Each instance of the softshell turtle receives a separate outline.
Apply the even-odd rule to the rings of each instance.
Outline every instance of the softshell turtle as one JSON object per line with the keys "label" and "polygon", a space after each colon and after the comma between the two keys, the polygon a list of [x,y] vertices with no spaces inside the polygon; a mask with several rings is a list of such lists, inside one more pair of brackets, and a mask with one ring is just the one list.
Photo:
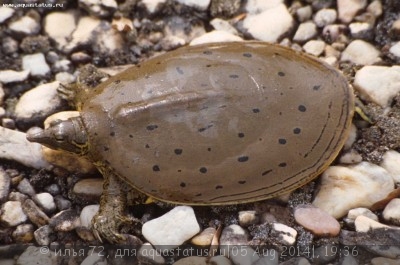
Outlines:
{"label": "softshell turtle", "polygon": [[[129,220],[125,218],[126,189],[125,182],[141,193],[163,201],[182,204],[201,205],[232,204],[262,200],[282,194],[301,186],[318,176],[335,158],[346,140],[353,114],[353,93],[346,80],[337,70],[308,55],[281,46],[259,42],[238,42],[209,44],[182,48],[150,59],[111,78],[94,89],[83,104],[80,117],[54,123],[50,128],[27,136],[30,141],[38,142],[51,148],[60,149],[86,156],[98,167],[105,180],[100,209],[93,222],[95,231],[111,242],[121,242],[125,238],[117,232],[119,225]],[[138,197],[139,201],[145,200],[143,195]]]}

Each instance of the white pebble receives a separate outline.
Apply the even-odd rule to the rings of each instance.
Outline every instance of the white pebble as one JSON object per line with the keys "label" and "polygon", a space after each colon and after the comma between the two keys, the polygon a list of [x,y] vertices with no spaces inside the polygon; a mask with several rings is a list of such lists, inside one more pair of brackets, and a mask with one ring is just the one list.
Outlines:
{"label": "white pebble", "polygon": [[345,23],[347,23],[351,22],[357,13],[366,7],[367,3],[367,0],[337,0],[337,6],[339,15],[338,15],[340,20]]}
{"label": "white pebble", "polygon": [[149,221],[144,224],[142,228],[142,234],[149,242],[158,248],[165,249],[172,249],[182,244],[200,231],[200,227],[197,221],[196,217],[192,208],[188,206],[177,206],[169,212],[158,218]]}
{"label": "white pebble", "polygon": [[362,40],[354,40],[349,44],[343,52],[341,57],[341,61],[348,61],[361,65],[366,65],[373,64],[380,61],[379,57],[380,53],[374,46],[369,43]]}
{"label": "white pebble", "polygon": [[310,19],[312,15],[312,7],[309,5],[302,7],[298,9],[297,9],[296,13],[297,17],[300,22],[304,22]]}
{"label": "white pebble", "polygon": [[209,5],[211,0],[174,0],[184,5],[192,7],[203,11],[207,9]]}
{"label": "white pebble", "polygon": [[376,214],[375,214],[370,210],[366,208],[358,207],[360,208],[355,208],[350,210],[348,213],[347,217],[350,221],[351,220],[355,221],[356,218],[361,215],[367,217],[372,220],[377,221],[379,220]]}
{"label": "white pebble", "polygon": [[356,34],[361,34],[363,32],[370,30],[371,27],[369,23],[363,22],[354,22],[349,25],[350,32],[353,37],[355,37],[358,35]]}
{"label": "white pebble", "polygon": [[315,14],[314,19],[315,24],[319,27],[323,27],[327,25],[333,24],[336,20],[337,18],[337,14],[336,10],[332,9],[321,9]]}
{"label": "white pebble", "polygon": [[313,202],[315,206],[326,211],[335,218],[339,218],[347,214],[350,209],[360,207],[370,207],[375,203],[387,197],[388,194],[394,190],[394,183],[389,173],[383,168],[367,162],[362,162],[356,165],[346,166],[331,166],[322,174],[319,190]]}
{"label": "white pebble", "polygon": [[15,114],[17,118],[31,118],[38,115],[44,116],[48,116],[56,109],[61,105],[61,99],[58,95],[57,89],[59,86],[59,82],[55,80],[55,82],[43,84],[31,89],[23,94],[16,105],[15,110]]}
{"label": "white pebble", "polygon": [[157,11],[161,4],[163,4],[167,1],[165,0],[141,0],[142,4],[146,7],[147,11],[151,14],[155,13]]}
{"label": "white pebble", "polygon": [[45,192],[44,193],[40,193],[35,195],[33,198],[33,199],[37,204],[39,206],[47,213],[50,213],[55,211],[56,209],[56,207],[53,196],[49,193]]}
{"label": "white pebble", "polygon": [[[58,47],[60,48],[64,46],[68,43],[68,39],[76,28],[76,22],[74,14],[71,12],[50,12],[44,19],[44,30],[51,39],[55,41]],[[61,24],[64,26],[60,27],[60,25]]]}
{"label": "white pebble", "polygon": [[73,75],[67,72],[59,72],[61,73],[57,73],[55,77],[56,81],[58,81],[62,84],[70,84],[76,81],[76,77]]}
{"label": "white pebble", "polygon": [[89,228],[91,227],[91,222],[93,218],[98,211],[99,209],[99,205],[88,205],[83,208],[80,214],[80,221],[82,226]]}
{"label": "white pebble", "polygon": [[381,0],[375,0],[371,2],[367,8],[367,11],[372,14],[376,17],[378,17],[383,13]]}
{"label": "white pebble", "polygon": [[326,45],[324,41],[318,40],[311,40],[309,41],[303,45],[303,48],[306,53],[316,56],[319,56],[324,52],[325,46]]}
{"label": "white pebble", "polygon": [[1,83],[5,83],[18,82],[26,80],[29,74],[29,71],[22,71],[18,72],[13,70],[2,70],[4,71],[0,71],[0,81]]}
{"label": "white pebble", "polygon": [[387,221],[396,225],[399,225],[400,223],[400,199],[398,198],[394,198],[396,199],[393,199],[388,203],[383,211],[383,218]]}
{"label": "white pebble", "polygon": [[388,228],[389,228],[389,226],[382,224],[367,217],[362,215],[359,215],[355,220],[355,230],[358,232],[363,232],[365,233],[373,229]]}
{"label": "white pebble", "polygon": [[275,7],[283,3],[283,0],[270,0],[266,1],[264,0],[248,0],[246,6],[246,11],[250,14],[257,14],[267,10]]}
{"label": "white pebble", "polygon": [[12,16],[15,11],[13,8],[7,7],[0,7],[0,23],[4,22],[6,20]]}
{"label": "white pebble", "polygon": [[362,156],[358,153],[356,151],[350,150],[349,152],[342,154],[339,161],[343,164],[354,164],[358,163],[362,161]]}
{"label": "white pebble", "polygon": [[284,224],[278,223],[273,223],[271,227],[271,236],[272,236],[281,243],[285,245],[292,245],[296,242],[297,232],[295,229]]}
{"label": "white pebble", "polygon": [[354,85],[356,89],[362,93],[361,94],[383,107],[389,107],[393,98],[400,90],[400,66],[394,66],[390,67],[382,66],[365,66],[356,73],[354,81]]}
{"label": "white pebble", "polygon": [[211,20],[210,24],[215,30],[219,30],[224,31],[230,33],[234,35],[238,35],[238,31],[227,21],[219,18],[214,18],[216,19]]}
{"label": "white pebble", "polygon": [[243,41],[243,39],[238,36],[228,32],[219,30],[216,30],[209,32],[198,37],[193,39],[190,43],[191,47],[193,45],[197,45],[206,43],[223,42],[239,41]]}
{"label": "white pebble", "polygon": [[389,50],[389,52],[395,56],[400,58],[400,41],[396,43],[392,46],[391,47]]}
{"label": "white pebble", "polygon": [[72,35],[72,39],[64,48],[66,52],[70,52],[75,48],[80,45],[89,44],[92,37],[92,33],[100,24],[100,20],[96,18],[92,17],[82,17],[79,21],[76,29],[73,33]]}
{"label": "white pebble", "polygon": [[288,11],[284,4],[281,4],[273,8],[268,9],[260,14],[250,15],[252,14],[247,15],[243,22],[243,26],[247,31],[250,34],[256,39],[269,42],[277,42],[280,37],[290,30],[293,24],[293,18]]}
{"label": "white pebble", "polygon": [[298,28],[293,38],[294,41],[299,42],[303,42],[308,40],[314,37],[317,33],[317,28],[313,21],[306,21],[308,22],[301,23]]}
{"label": "white pebble", "polygon": [[22,209],[21,202],[17,201],[6,201],[8,202],[4,203],[1,209],[0,221],[7,227],[13,227],[18,225],[26,221],[27,220],[27,216],[25,214]]}
{"label": "white pebble", "polygon": [[386,169],[392,177],[393,179],[396,183],[400,183],[400,153],[396,151],[393,150],[389,150],[384,154],[382,158],[383,158],[381,163],[380,166]]}
{"label": "white pebble", "polygon": [[44,55],[41,53],[37,53],[35,54],[27,55],[23,56],[22,61],[22,66],[23,70],[25,70],[30,71],[31,76],[43,76],[49,73],[50,72],[50,68],[46,62],[45,59]]}
{"label": "white pebble", "polygon": [[9,26],[10,30],[11,30],[18,33],[23,33],[29,35],[37,34],[40,30],[40,23],[31,17],[29,16],[24,16],[15,21],[11,22]]}

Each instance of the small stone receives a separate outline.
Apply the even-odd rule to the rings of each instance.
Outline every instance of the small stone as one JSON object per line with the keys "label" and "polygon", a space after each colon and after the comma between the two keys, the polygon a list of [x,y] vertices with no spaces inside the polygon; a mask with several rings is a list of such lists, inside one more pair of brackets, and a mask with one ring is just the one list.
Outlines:
{"label": "small stone", "polygon": [[60,264],[61,260],[61,255],[57,256],[55,255],[53,251],[51,251],[43,252],[43,248],[34,246],[29,246],[18,258],[16,261],[16,265],[41,264],[43,265]]}
{"label": "small stone", "polygon": [[70,70],[71,68],[71,61],[67,60],[68,59],[64,59],[62,60],[56,61],[53,66],[53,71],[57,72],[61,72],[63,71],[65,72]]}
{"label": "small stone", "polygon": [[74,230],[77,227],[81,225],[80,220],[78,213],[74,210],[70,209],[71,210],[65,210],[58,213],[52,217],[49,221],[49,225],[56,231],[66,232]]}
{"label": "small stone", "polygon": [[55,202],[57,209],[61,211],[70,208],[72,203],[68,200],[63,197],[64,196],[58,195],[54,197]]}
{"label": "small stone", "polygon": [[296,242],[297,232],[296,230],[284,224],[278,223],[273,223],[271,227],[271,230],[270,235],[273,237],[282,244],[285,245],[292,245]]}
{"label": "small stone", "polygon": [[114,0],[79,0],[79,7],[89,12],[92,16],[101,17],[107,17],[111,15],[116,11],[118,6],[116,1]]}
{"label": "small stone", "polygon": [[92,230],[89,228],[83,226],[79,226],[75,228],[75,231],[79,237],[83,240],[87,242],[93,242],[97,240],[93,234]]}
{"label": "small stone", "polygon": [[234,17],[235,13],[236,15],[240,9],[242,0],[228,0],[230,1],[222,0],[213,0],[214,1],[211,1],[210,9],[209,7],[211,17],[216,17],[229,18]]}
{"label": "small stone", "polygon": [[335,9],[320,9],[315,15],[313,20],[318,27],[324,27],[328,25],[332,24],[336,21],[337,17],[337,13]]}
{"label": "small stone", "polygon": [[400,158],[400,153],[393,150],[389,150],[383,155],[382,160],[380,166],[386,169],[392,177],[393,179],[396,183],[400,183],[400,162],[399,164]]}
{"label": "small stone", "polygon": [[398,265],[400,262],[400,260],[398,259],[393,259],[382,257],[376,257],[371,259],[371,265]]}
{"label": "small stone", "polygon": [[204,11],[208,8],[209,5],[211,0],[175,0],[179,3],[183,5],[189,6],[199,10]]}
{"label": "small stone", "polygon": [[297,9],[296,13],[297,17],[300,22],[304,22],[310,19],[312,15],[312,7],[309,5],[302,7]]}
{"label": "small stone", "polygon": [[[389,226],[382,224],[369,218],[362,215],[359,215],[355,220],[355,228],[357,232],[362,232],[366,233],[374,229],[389,228]],[[396,229],[400,229],[400,228],[396,228]]]}
{"label": "small stone", "polygon": [[330,25],[328,25],[323,28],[322,35],[327,42],[332,43],[339,40],[342,35],[343,37],[343,32],[348,29],[344,25],[334,24]]}
{"label": "small stone", "polygon": [[92,40],[93,36],[92,32],[100,25],[100,20],[96,18],[92,17],[81,17],[78,23],[77,27],[73,32],[71,41],[68,42],[64,47],[65,52],[70,52],[79,46],[86,45],[90,44],[91,40]]}
{"label": "small stone", "polygon": [[4,104],[3,103],[5,94],[2,84],[0,82],[0,105]]}
{"label": "small stone", "polygon": [[320,236],[337,236],[340,231],[340,225],[338,221],[331,216],[326,212],[318,208],[308,206],[304,205],[300,205],[294,210],[294,215],[296,222],[303,226],[305,228],[309,230],[314,234]]}
{"label": "small stone", "polygon": [[398,42],[397,42],[392,46],[391,47],[389,50],[389,52],[395,56],[400,58],[400,41]]}
{"label": "small stone", "polygon": [[263,247],[262,251],[260,248],[260,255],[261,257],[254,263],[251,265],[277,265],[282,263],[279,263],[279,256],[280,256],[275,249],[264,249]]}
{"label": "small stone", "polygon": [[8,201],[2,205],[0,219],[1,223],[7,227],[13,227],[18,225],[26,221],[27,217],[23,210],[21,206],[21,202],[17,201]]}
{"label": "small stone", "polygon": [[200,232],[201,233],[195,236],[191,239],[191,243],[195,245],[202,246],[210,246],[215,235],[216,231],[217,230],[213,227],[209,227],[204,230]]}
{"label": "small stone", "polygon": [[181,259],[176,262],[173,263],[173,265],[206,265],[208,264],[207,259],[206,257],[191,256],[189,257],[185,257]]}
{"label": "small stone", "polygon": [[400,83],[400,66],[394,66],[390,67],[382,66],[365,66],[356,72],[354,83],[355,88],[364,96],[383,107],[389,107],[393,98],[400,92],[400,86],[396,84]]}
{"label": "small stone", "polygon": [[275,7],[268,9],[261,13],[252,15],[252,14],[247,15],[243,22],[243,26],[248,33],[252,35],[255,39],[274,43],[278,41],[281,37],[291,29],[293,25],[293,18],[288,11],[284,4],[280,4]]}
{"label": "small stone", "polygon": [[32,224],[21,224],[20,226],[19,224],[13,232],[12,235],[13,241],[14,239],[16,243],[29,243],[33,241],[34,237],[34,228]]}
{"label": "small stone", "polygon": [[2,203],[6,201],[10,192],[11,179],[9,175],[4,169],[0,167],[0,203]]}
{"label": "small stone", "polygon": [[158,11],[159,11],[163,4],[165,4],[166,0],[142,0],[142,3],[145,7],[147,11],[151,14],[156,13]]}
{"label": "small stone", "polygon": [[303,48],[306,53],[313,55],[318,57],[319,56],[324,52],[325,46],[326,45],[324,41],[318,40],[311,40],[309,41],[303,45]]}
{"label": "small stone", "polygon": [[208,264],[215,265],[232,265],[232,263],[229,259],[224,256],[220,255],[212,257],[209,260]]}
{"label": "small stone", "polygon": [[[44,31],[52,40],[56,42],[58,48],[62,48],[64,46],[68,43],[68,39],[76,27],[76,21],[73,12],[50,12],[44,19]],[[59,26],[61,23],[62,27]]]}
{"label": "small stone", "polygon": [[398,198],[394,198],[396,199],[392,199],[386,206],[383,212],[383,218],[387,221],[391,223],[396,225],[400,225],[400,199]]}
{"label": "small stone", "polygon": [[344,145],[344,149],[348,151],[356,140],[357,138],[357,129],[355,125],[353,124],[352,123],[350,130],[350,132]]}
{"label": "small stone", "polygon": [[235,27],[232,26],[228,21],[220,19],[221,18],[216,18],[212,20],[211,19],[210,25],[214,27],[215,30],[219,30],[227,32],[237,36],[239,34]]}
{"label": "small stone", "polygon": [[[311,265],[307,259],[303,257],[295,257],[281,263],[278,264],[280,265]],[[341,264],[345,265],[344,263]],[[350,264],[345,264],[348,265]]]}
{"label": "small stone", "polygon": [[388,194],[394,190],[394,183],[389,173],[383,168],[367,162],[362,162],[358,164],[349,166],[331,166],[322,174],[319,191],[314,198],[313,205],[327,212],[335,218],[339,218],[347,214],[350,209],[360,207],[370,207],[375,203],[385,198]]}
{"label": "small stone", "polygon": [[28,196],[19,192],[12,192],[14,191],[10,192],[9,196],[9,200],[12,201],[18,201],[22,202],[26,200],[27,198],[28,200]]}
{"label": "small stone", "polygon": [[82,226],[89,228],[91,228],[91,223],[93,218],[99,210],[99,205],[88,205],[83,208],[80,214],[80,222]]}
{"label": "small stone", "polygon": [[337,0],[337,5],[339,16],[339,18],[342,22],[347,23],[351,22],[357,13],[362,10],[367,6],[367,0]]}
{"label": "small stone", "polygon": [[354,40],[349,44],[343,52],[341,57],[341,61],[348,61],[361,65],[368,65],[373,64],[380,61],[381,59],[379,58],[380,52],[372,45],[362,40]]}
{"label": "small stone", "polygon": [[167,213],[160,217],[147,222],[142,226],[142,234],[151,244],[157,248],[163,249],[171,249],[182,244],[200,231],[200,227],[197,221],[196,217],[192,208],[188,206],[178,206]]}
{"label": "small stone", "polygon": [[49,193],[43,192],[45,193],[40,193],[33,196],[33,199],[37,205],[41,207],[46,213],[51,213],[55,211],[56,209],[56,207],[53,196]]}
{"label": "small stone", "polygon": [[365,39],[369,36],[372,29],[371,25],[369,23],[363,22],[354,22],[356,23],[351,23],[349,26],[350,32],[352,37],[355,38],[361,39]]}
{"label": "small stone", "polygon": [[312,38],[317,34],[317,28],[313,21],[307,21],[309,22],[304,22],[300,24],[293,38],[294,41],[299,42],[304,42],[311,39]]}
{"label": "small stone", "polygon": [[50,219],[32,200],[28,199],[23,202],[22,207],[22,208],[24,212],[28,217],[32,223],[39,227],[48,224],[48,223]]}
{"label": "small stone", "polygon": [[274,8],[283,3],[283,0],[271,0],[267,1],[263,0],[248,0],[246,6],[246,11],[250,14],[256,14],[261,13],[269,9]]}
{"label": "small stone", "polygon": [[79,198],[81,198],[84,200],[92,202],[98,202],[103,191],[103,179],[96,178],[94,179],[85,179],[78,181],[75,185],[72,190],[73,194]]}
{"label": "small stone", "polygon": [[354,164],[362,162],[362,157],[360,154],[353,150],[349,150],[351,151],[345,153],[342,155],[341,156],[339,161],[343,164]]}
{"label": "small stone", "polygon": [[67,72],[59,72],[61,73],[57,73],[55,77],[56,81],[58,81],[62,84],[64,85],[69,84],[76,82],[76,77],[73,75]]}
{"label": "small stone", "polygon": [[369,4],[367,8],[367,12],[371,13],[376,18],[383,14],[382,5],[382,4],[380,0],[374,0]]}
{"label": "small stone", "polygon": [[10,37],[4,37],[2,40],[2,48],[4,53],[10,55],[17,52],[19,47],[18,48],[19,43],[14,39]]}
{"label": "small stone", "polygon": [[144,264],[161,265],[165,264],[165,259],[158,253],[157,252],[150,243],[144,243],[140,248],[138,252],[138,259],[141,265],[142,263]]}
{"label": "small stone", "polygon": [[15,11],[13,8],[7,7],[0,7],[0,23],[2,23],[12,16]]}
{"label": "small stone", "polygon": [[243,39],[238,36],[228,32],[219,30],[214,30],[210,32],[209,32],[198,37],[193,39],[190,43],[190,45],[197,45],[207,43],[221,42],[238,41],[243,41]]}
{"label": "small stone", "polygon": [[25,178],[23,178],[19,183],[17,187],[17,189],[18,191],[31,197],[34,196],[35,196],[36,193],[33,187],[29,181]]}
{"label": "small stone", "polygon": [[378,218],[376,214],[375,214],[370,210],[366,208],[354,208],[356,209],[352,209],[348,212],[347,219],[349,220],[353,220],[353,223],[357,217],[361,215],[362,215],[369,218],[370,219],[375,220],[373,221],[378,221]]}
{"label": "small stone", "polygon": [[250,225],[258,223],[259,219],[258,213],[256,211],[252,211],[248,210],[250,211],[239,211],[238,215],[239,223],[241,226],[245,226],[246,227]]}
{"label": "small stone", "polygon": [[[15,125],[15,121],[13,119],[7,118],[2,118],[1,125],[3,127],[8,129],[15,130],[16,126]],[[0,107],[0,116],[4,116],[5,112],[3,115],[2,112],[1,108]]]}
{"label": "small stone", "polygon": [[17,20],[10,23],[9,28],[11,30],[17,33],[29,35],[31,35],[39,33],[40,29],[40,23],[35,19],[29,16],[23,16]]}
{"label": "small stone", "polygon": [[101,253],[101,251],[97,253],[95,251],[90,253],[92,254],[90,255],[89,255],[82,261],[81,265],[108,265],[107,258],[104,254]]}
{"label": "small stone", "polygon": [[29,74],[29,71],[22,71],[18,72],[13,70],[2,70],[4,71],[0,71],[0,82],[5,84],[15,82],[20,82],[26,80]]}

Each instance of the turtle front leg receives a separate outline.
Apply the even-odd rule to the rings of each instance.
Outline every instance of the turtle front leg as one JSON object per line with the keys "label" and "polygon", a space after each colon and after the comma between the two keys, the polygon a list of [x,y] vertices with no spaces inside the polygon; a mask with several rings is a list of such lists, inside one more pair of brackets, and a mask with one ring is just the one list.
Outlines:
{"label": "turtle front leg", "polygon": [[139,219],[126,215],[127,197],[128,192],[132,192],[128,185],[121,180],[117,175],[110,170],[102,169],[101,171],[104,177],[103,190],[100,202],[100,208],[98,212],[92,220],[92,229],[95,236],[101,243],[103,238],[104,239],[113,244],[122,244],[127,242],[128,235],[119,233],[119,228],[123,225],[141,225],[141,221]]}

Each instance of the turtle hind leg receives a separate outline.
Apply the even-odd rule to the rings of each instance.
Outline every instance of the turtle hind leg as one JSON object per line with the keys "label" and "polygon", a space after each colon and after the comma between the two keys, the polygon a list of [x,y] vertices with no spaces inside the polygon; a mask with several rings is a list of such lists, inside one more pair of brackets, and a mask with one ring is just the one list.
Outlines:
{"label": "turtle hind leg", "polygon": [[[128,244],[129,235],[120,233],[120,226],[140,227],[142,224],[140,220],[132,216],[128,216],[126,212],[127,204],[127,194],[133,190],[115,174],[115,173],[108,169],[102,168],[101,172],[104,178],[103,191],[100,202],[100,208],[98,212],[92,220],[92,229],[95,236],[101,243],[104,239],[113,244]],[[142,198],[139,195],[138,198]]]}

